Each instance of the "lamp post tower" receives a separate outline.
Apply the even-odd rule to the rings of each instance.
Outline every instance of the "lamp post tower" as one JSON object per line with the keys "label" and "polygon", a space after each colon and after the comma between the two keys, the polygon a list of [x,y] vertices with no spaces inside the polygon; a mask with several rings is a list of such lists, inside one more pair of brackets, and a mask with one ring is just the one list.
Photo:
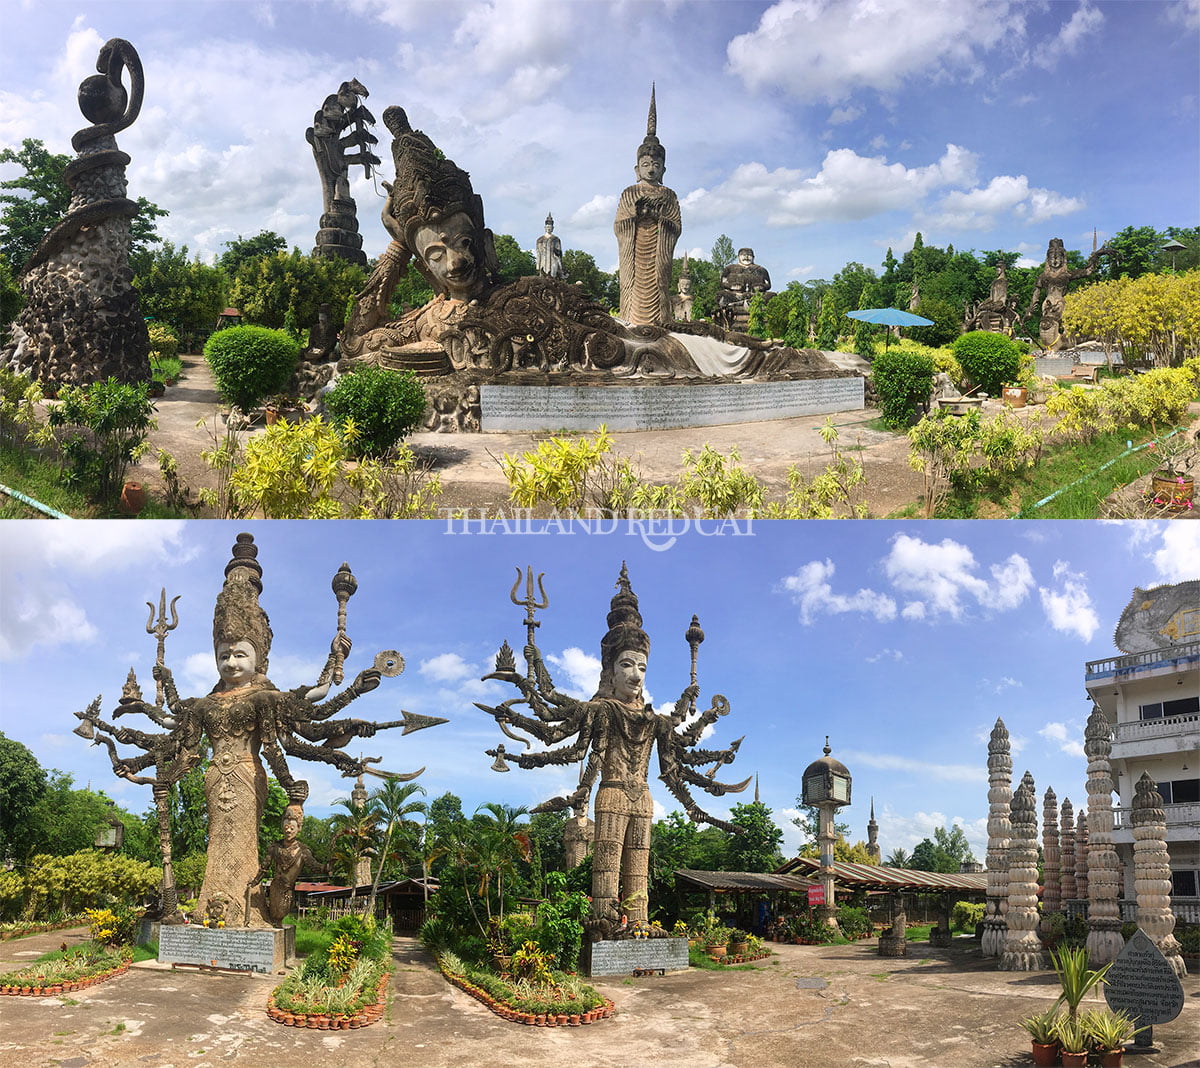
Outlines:
{"label": "lamp post tower", "polygon": [[818,808],[819,818],[817,839],[820,851],[820,875],[825,900],[817,912],[823,922],[832,927],[837,927],[833,868],[835,835],[834,826],[836,809],[850,803],[852,780],[848,769],[839,761],[832,757],[827,735],[823,756],[808,766],[802,778],[802,797],[804,804]]}

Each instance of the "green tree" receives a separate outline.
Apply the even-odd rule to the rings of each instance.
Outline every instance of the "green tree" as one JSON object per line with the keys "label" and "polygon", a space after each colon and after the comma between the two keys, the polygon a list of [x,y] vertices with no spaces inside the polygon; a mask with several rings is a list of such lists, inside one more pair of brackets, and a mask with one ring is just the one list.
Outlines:
{"label": "green tree", "polygon": [[518,278],[537,274],[536,262],[532,253],[521,248],[515,238],[507,234],[495,234],[494,245],[499,266],[499,279],[502,284],[514,281]]}
{"label": "green tree", "polygon": [[[693,319],[705,319],[710,317],[715,307],[716,297],[720,279],[720,268],[707,260],[699,259],[689,259],[689,270],[692,280],[693,308]],[[674,279],[677,284],[678,273],[682,263],[681,259],[675,261],[674,272]],[[614,300],[614,305],[619,302]]]}
{"label": "green tree", "polygon": [[143,314],[170,325],[182,336],[190,337],[194,349],[196,337],[210,332],[225,304],[226,277],[221,269],[202,263],[198,258],[189,261],[187,245],[176,248],[171,242],[164,242],[160,249],[145,252],[131,257],[131,266],[134,272],[133,286],[138,290]]}
{"label": "green tree", "polygon": [[935,828],[933,839],[924,838],[914,849],[908,865],[911,869],[944,873],[959,873],[962,863],[975,862],[962,827],[955,825],[948,830],[944,827]]}
{"label": "green tree", "polygon": [[200,762],[177,782],[171,785],[168,800],[171,824],[172,856],[177,857],[206,853],[208,840],[207,807],[205,788],[205,777],[209,761],[208,749],[206,744],[202,747]]}
{"label": "green tree", "polygon": [[348,880],[357,883],[357,869],[361,858],[375,856],[378,843],[378,815],[366,807],[358,808],[352,800],[343,798],[334,802],[334,812],[331,817],[331,826],[333,830],[332,842],[334,850],[334,865],[344,872]]}
{"label": "green tree", "polygon": [[31,851],[30,830],[28,814],[47,792],[47,774],[28,748],[0,732],[0,859],[26,856]]}
{"label": "green tree", "polygon": [[771,810],[764,804],[757,801],[747,804],[738,803],[732,806],[730,822],[742,831],[728,838],[726,861],[730,870],[753,872],[770,872],[779,866],[783,859],[780,848],[784,834],[771,817]]}
{"label": "green tree", "polygon": [[563,264],[569,283],[579,285],[587,296],[609,309],[613,306],[613,292],[614,276],[598,268],[593,257],[588,253],[580,250],[568,249],[563,252]]}
{"label": "green tree", "polygon": [[1115,258],[1103,263],[1098,273],[1099,277],[1125,278],[1137,278],[1154,270],[1156,258],[1166,240],[1165,236],[1154,228],[1149,226],[1135,227],[1130,224],[1104,243],[1117,254]]}
{"label": "green tree", "polygon": [[24,297],[16,281],[16,275],[6,256],[0,252],[0,340],[4,339],[7,333],[5,328],[15,320],[24,302]]}
{"label": "green tree", "polygon": [[726,234],[722,233],[717,239],[711,250],[711,263],[716,267],[718,271],[731,264],[737,259],[737,253],[732,241]]}
{"label": "green tree", "polygon": [[317,321],[320,304],[329,303],[334,324],[340,326],[350,299],[364,287],[367,275],[362,266],[334,257],[314,259],[295,249],[290,253],[281,252],[247,260],[235,271],[229,291],[229,302],[241,311],[247,322],[276,329],[284,329],[299,339],[303,330]]}
{"label": "green tree", "polygon": [[[805,841],[797,855],[804,857],[819,857],[819,844],[817,840],[819,829],[819,811],[816,806],[804,804],[802,797],[797,797],[798,814],[792,818],[792,823],[801,833]],[[835,837],[835,859],[842,859],[838,852],[846,850],[846,838],[850,831],[849,824],[837,819],[835,810],[833,829]]]}
{"label": "green tree", "polygon": [[45,792],[27,809],[25,819],[28,825],[30,842],[33,852],[61,855],[70,854],[93,848],[97,833],[115,811],[109,798],[101,792],[75,788],[71,774],[51,769],[48,774]]}
{"label": "green tree", "polygon": [[368,806],[383,827],[384,839],[379,855],[372,884],[369,911],[373,912],[379,883],[385,867],[389,862],[400,861],[400,872],[403,871],[403,856],[393,856],[391,851],[394,840],[405,840],[405,828],[420,826],[407,817],[425,814],[426,803],[412,799],[414,794],[426,795],[425,788],[414,782],[402,783],[390,778],[374,791],[368,799]]}
{"label": "green tree", "polygon": [[519,822],[529,811],[523,806],[513,806],[502,803],[489,802],[479,806],[471,822],[473,855],[479,877],[480,896],[484,899],[488,918],[492,916],[490,886],[492,875],[496,878],[499,915],[504,916],[504,877],[517,874],[519,860],[529,864],[531,853],[528,822]]}
{"label": "green tree", "polygon": [[[546,872],[565,871],[565,853],[563,836],[568,813],[565,811],[545,812],[532,813],[529,826],[529,835],[531,843],[531,865],[544,876]],[[536,880],[532,891],[537,895],[544,893],[544,886],[537,885]]]}
{"label": "green tree", "polygon": [[906,849],[898,847],[891,851],[884,862],[885,866],[900,868],[908,868],[912,859]]}
{"label": "green tree", "polygon": [[222,247],[225,251],[218,257],[217,265],[231,278],[247,263],[261,258],[273,256],[287,250],[287,242],[281,235],[269,230],[263,230],[249,238],[243,238],[240,234],[235,241],[225,242]]}

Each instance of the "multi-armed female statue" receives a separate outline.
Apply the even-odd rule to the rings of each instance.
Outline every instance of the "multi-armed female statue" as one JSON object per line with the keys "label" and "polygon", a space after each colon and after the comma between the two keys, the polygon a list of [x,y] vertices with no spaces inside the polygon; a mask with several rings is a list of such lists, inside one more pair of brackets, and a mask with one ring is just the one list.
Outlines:
{"label": "multi-armed female statue", "polygon": [[[627,571],[623,564],[607,619],[609,628],[601,642],[601,675],[597,693],[587,702],[557,692],[534,639],[535,610],[549,606],[539,575],[536,599],[532,570],[527,571],[525,600],[517,600],[521,570],[510,597],[526,610],[526,675],[517,671],[512,650],[506,641],[497,655],[496,670],[484,678],[511,682],[522,694],[495,707],[476,705],[493,716],[507,736],[528,746],[530,741],[511,731],[513,726],[552,748],[540,752],[506,753],[503,744],[487,753],[496,758],[495,770],[507,771],[506,756],[524,769],[583,761],[578,788],[573,794],[548,800],[532,811],[582,810],[599,775],[595,806],[591,933],[597,938],[612,933],[625,913],[629,923],[648,920],[648,864],[653,805],[647,781],[651,752],[657,749],[661,779],[694,820],[734,831],[733,825],[705,814],[694,801],[689,784],[716,796],[745,789],[751,779],[730,786],[714,779],[717,768],[734,760],[741,738],[722,751],[696,748],[703,731],[730,710],[725,697],[715,694],[710,708],[697,715],[696,650],[704,636],[695,617],[685,636],[692,650],[692,680],[669,714],[658,713],[644,700],[643,686],[649,643]],[[517,705],[528,705],[533,715],[516,712]],[[714,765],[706,775],[694,769],[707,764]]]}
{"label": "multi-armed female statue", "polygon": [[[157,760],[159,777],[174,776],[197,760],[203,735],[213,750],[205,775],[209,839],[206,870],[197,908],[198,916],[219,915],[231,926],[261,927],[274,925],[259,882],[261,871],[257,836],[268,788],[262,755],[289,799],[289,813],[299,826],[309,784],[292,776],[285,754],[332,764],[347,776],[369,773],[410,780],[425,769],[399,776],[366,767],[379,758],[352,758],[341,749],[354,737],[371,737],[380,729],[401,726],[405,734],[446,720],[403,712],[401,720],[378,723],[359,719],[329,718],[358,697],[379,687],[382,676],[397,676],[403,669],[403,659],[393,651],[384,651],[342,693],[325,701],[331,685],[342,681],[342,665],[352,646],[345,632],[345,606],[358,584],[344,563],[331,584],[338,602],[338,626],[326,664],[315,685],[281,692],[266,675],[272,635],[267,613],[258,604],[262,572],[251,534],[239,534],[214,611],[213,641],[220,681],[206,697],[180,698],[170,670],[159,662],[153,672],[160,685],[158,705],[140,700],[132,672],[119,713],[141,712],[166,731],[162,734],[145,734],[105,723],[96,717],[97,702],[80,716],[88,733],[108,745],[116,773],[125,777]],[[123,760],[112,740],[146,749],[146,756]],[[281,900],[285,888],[272,885],[272,895]]]}

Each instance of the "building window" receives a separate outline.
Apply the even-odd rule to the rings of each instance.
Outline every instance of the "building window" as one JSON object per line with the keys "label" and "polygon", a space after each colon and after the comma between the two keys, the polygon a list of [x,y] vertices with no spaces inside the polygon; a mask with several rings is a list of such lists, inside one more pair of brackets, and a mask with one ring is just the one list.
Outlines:
{"label": "building window", "polygon": [[1200,779],[1190,779],[1188,780],[1172,780],[1171,787],[1172,803],[1179,804],[1200,802]]}
{"label": "building window", "polygon": [[1161,702],[1139,705],[1139,719],[1144,720],[1162,718],[1163,712],[1163,707]]}
{"label": "building window", "polygon": [[1194,870],[1172,870],[1172,897],[1197,897],[1198,872]]}
{"label": "building window", "polygon": [[1186,697],[1179,699],[1145,704],[1139,706],[1139,719],[1146,720],[1200,713],[1200,697]]}

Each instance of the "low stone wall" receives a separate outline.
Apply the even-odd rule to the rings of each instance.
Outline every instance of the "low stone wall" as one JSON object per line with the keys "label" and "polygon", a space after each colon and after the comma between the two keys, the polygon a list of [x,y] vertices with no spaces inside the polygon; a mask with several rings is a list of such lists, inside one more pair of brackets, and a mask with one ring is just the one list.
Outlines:
{"label": "low stone wall", "polygon": [[481,388],[481,429],[485,432],[566,430],[595,431],[602,423],[612,430],[647,430],[755,422],[864,408],[864,381],[860,376],[769,382],[740,382],[668,384],[659,383],[631,386],[508,386],[484,384]]}

